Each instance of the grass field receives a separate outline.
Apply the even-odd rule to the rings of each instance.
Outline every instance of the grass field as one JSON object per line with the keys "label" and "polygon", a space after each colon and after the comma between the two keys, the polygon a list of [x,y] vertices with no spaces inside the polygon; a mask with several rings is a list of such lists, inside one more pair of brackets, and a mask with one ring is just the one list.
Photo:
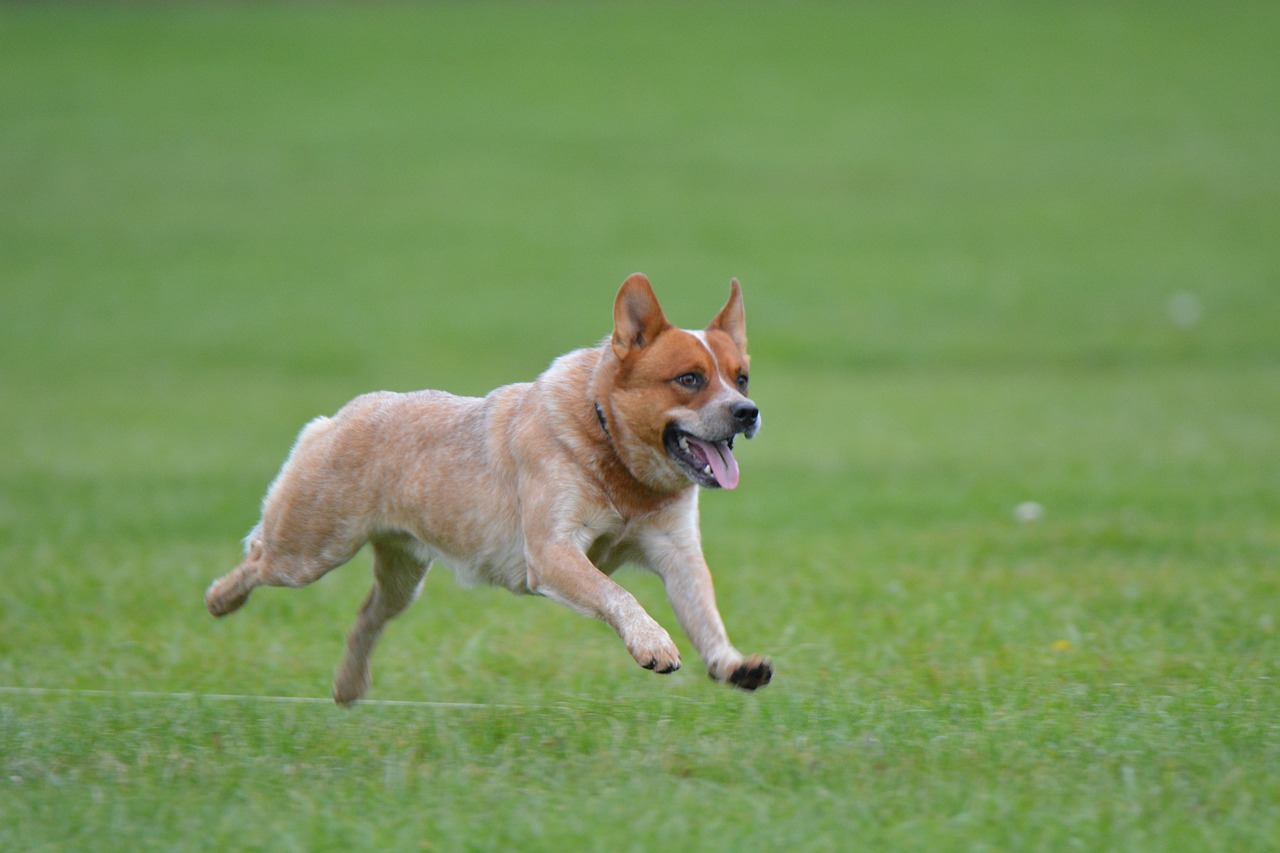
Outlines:
{"label": "grass field", "polygon": [[[342,4],[0,6],[0,850],[601,850],[1274,851],[1280,834],[1280,81],[1280,7],[1273,3],[1004,4]],[[668,678],[637,669],[611,631],[549,602],[460,587],[437,568],[420,602],[391,627],[375,658],[375,701],[352,709],[252,697],[323,697],[368,578],[367,557],[303,591],[264,590],[237,616],[216,622],[202,608],[204,585],[233,566],[262,494],[302,423],[367,389],[439,387],[470,394],[535,375],[556,355],[607,333],[614,290],[635,269],[648,272],[673,321],[700,327],[743,280],[764,431],[742,450],[743,487],[703,498],[704,541],[729,629],[740,649],[774,656],[776,681],[757,695],[730,691],[704,678],[652,576],[620,576],[683,647],[686,667]],[[1041,503],[1040,521],[1018,522],[1016,505]]]}

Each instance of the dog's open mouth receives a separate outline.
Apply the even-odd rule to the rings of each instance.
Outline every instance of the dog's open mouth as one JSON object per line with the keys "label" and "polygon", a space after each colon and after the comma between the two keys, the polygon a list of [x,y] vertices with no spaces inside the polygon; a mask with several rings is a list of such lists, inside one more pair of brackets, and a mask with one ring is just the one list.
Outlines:
{"label": "dog's open mouth", "polygon": [[701,439],[672,425],[664,432],[664,443],[669,456],[677,462],[694,482],[704,487],[733,489],[738,486],[740,478],[739,466],[732,452],[733,437],[718,442]]}

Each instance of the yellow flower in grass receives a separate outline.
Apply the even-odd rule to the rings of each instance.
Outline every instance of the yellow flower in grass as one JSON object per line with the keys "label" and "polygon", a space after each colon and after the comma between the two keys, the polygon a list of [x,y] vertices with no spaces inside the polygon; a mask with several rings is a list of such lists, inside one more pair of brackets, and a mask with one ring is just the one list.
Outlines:
{"label": "yellow flower in grass", "polygon": [[1057,639],[1051,645],[1051,649],[1056,652],[1065,652],[1071,650],[1073,647],[1072,643],[1068,640],[1064,639]]}

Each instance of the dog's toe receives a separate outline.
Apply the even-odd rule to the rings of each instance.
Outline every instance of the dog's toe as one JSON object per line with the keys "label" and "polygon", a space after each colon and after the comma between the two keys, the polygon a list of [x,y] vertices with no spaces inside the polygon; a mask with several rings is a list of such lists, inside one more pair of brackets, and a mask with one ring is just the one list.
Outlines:
{"label": "dog's toe", "polygon": [[680,668],[681,664],[678,659],[664,662],[660,665],[656,658],[651,658],[647,663],[643,664],[644,668],[655,672],[659,674],[669,674],[676,671]]}
{"label": "dog's toe", "polygon": [[679,651],[665,630],[655,623],[627,634],[627,647],[634,660],[645,669],[664,674],[677,670],[680,666]]}

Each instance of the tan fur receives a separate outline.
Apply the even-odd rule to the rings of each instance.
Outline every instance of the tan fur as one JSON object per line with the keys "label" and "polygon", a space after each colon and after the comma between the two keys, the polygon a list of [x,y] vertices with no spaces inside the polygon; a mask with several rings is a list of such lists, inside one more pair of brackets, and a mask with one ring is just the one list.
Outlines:
{"label": "tan fur", "polygon": [[[302,587],[346,562],[365,544],[372,542],[374,585],[358,616],[335,680],[334,698],[343,705],[360,699],[370,685],[369,656],[386,623],[415,600],[432,560],[440,559],[466,583],[485,583],[548,597],[613,626],[638,664],[665,674],[680,667],[680,654],[668,634],[610,574],[625,562],[639,563],[661,576],[677,618],[713,677],[752,690],[769,682],[773,667],[763,656],[744,657],[730,644],[716,606],[711,576],[701,552],[695,479],[663,445],[668,426],[712,442],[754,433],[760,423],[754,406],[742,393],[748,362],[741,291],[735,279],[729,301],[705,331],[689,332],[669,326],[644,275],[629,277],[616,296],[614,334],[598,347],[564,354],[533,382],[504,386],[481,398],[464,398],[433,390],[406,394],[380,392],[359,396],[331,418],[318,418],[306,426],[264,500],[262,519],[246,539],[246,558],[236,569],[210,586],[205,603],[216,617],[240,608],[257,585]],[[686,387],[679,377],[702,376],[700,388]]]}

